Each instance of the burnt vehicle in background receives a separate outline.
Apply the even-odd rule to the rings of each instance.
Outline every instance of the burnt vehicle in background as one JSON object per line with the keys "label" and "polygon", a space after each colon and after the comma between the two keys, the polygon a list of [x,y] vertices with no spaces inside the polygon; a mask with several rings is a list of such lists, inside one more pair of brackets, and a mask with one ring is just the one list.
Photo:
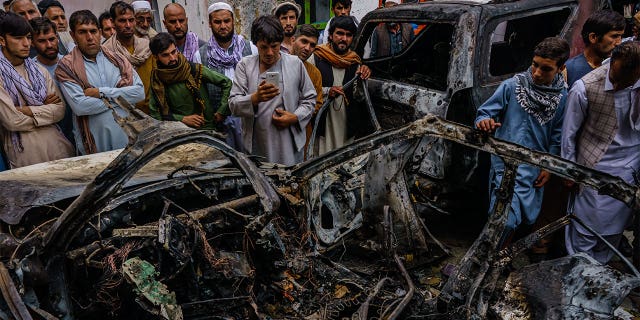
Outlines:
{"label": "burnt vehicle in background", "polygon": [[[510,269],[509,264],[539,239],[577,219],[569,215],[500,250],[497,245],[505,224],[518,164],[532,164],[560,176],[594,188],[639,209],[640,189],[612,176],[488,136],[469,127],[442,118],[451,114],[412,114],[392,125],[397,110],[390,110],[391,93],[384,102],[375,86],[387,86],[380,78],[354,84],[370,117],[373,132],[346,146],[291,167],[267,163],[230,149],[216,133],[189,129],[177,123],[154,121],[121,99],[118,103],[131,114],[126,118],[115,117],[131,137],[129,146],[122,151],[55,161],[0,173],[0,293],[0,319],[128,319],[132,318],[193,319],[401,319],[412,318],[435,319],[607,319],[626,313],[619,307],[630,291],[640,286],[640,273],[627,261],[630,274],[618,272],[581,254]],[[445,174],[452,163],[468,163],[478,153],[499,155],[507,166],[494,212],[479,224],[444,212],[422,186],[420,168],[435,166]],[[392,103],[398,107],[430,108],[425,89],[397,82],[389,85],[416,93],[415,104]],[[460,230],[469,223],[471,233],[461,237]],[[457,266],[445,269],[448,260]],[[436,182],[450,182],[447,175]],[[468,3],[460,7],[477,7]]]}
{"label": "burnt vehicle in background", "polygon": [[[581,28],[581,19],[588,15],[586,11],[602,8],[606,1],[553,0],[503,1],[471,0],[450,1],[436,0],[425,3],[403,4],[370,12],[362,19],[354,45],[355,52],[364,57],[363,62],[372,69],[372,76],[367,85],[371,101],[383,129],[392,128],[419,118],[427,114],[432,114],[459,123],[472,126],[478,108],[495,90],[501,82],[530,67],[534,46],[546,37],[559,36],[571,42],[572,35]],[[416,153],[415,157],[424,158],[417,172],[428,180],[424,187],[442,196],[434,200],[436,206],[444,208],[457,205],[452,199],[460,196],[459,191],[468,193],[470,189],[460,190],[460,186],[467,186],[482,198],[487,198],[477,188],[485,189],[485,178],[476,173],[486,171],[486,159],[478,158],[478,153],[471,149],[442,141],[427,140],[422,143],[430,147]],[[408,43],[403,43],[403,50],[394,55],[370,57],[370,39],[377,26],[386,23],[406,23],[414,26],[414,38]]]}

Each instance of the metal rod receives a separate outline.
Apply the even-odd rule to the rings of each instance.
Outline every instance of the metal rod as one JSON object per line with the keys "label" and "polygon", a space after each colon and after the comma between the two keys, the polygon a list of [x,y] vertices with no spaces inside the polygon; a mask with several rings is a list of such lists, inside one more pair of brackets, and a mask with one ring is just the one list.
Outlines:
{"label": "metal rod", "polygon": [[367,107],[370,117],[371,124],[372,124],[376,132],[380,131],[381,127],[377,118],[374,111],[369,92],[368,91],[367,81],[366,79],[362,79],[362,81],[360,81],[365,98],[366,103]]}
{"label": "metal rod", "polygon": [[586,224],[580,219],[571,213],[570,217],[577,222],[600,240],[606,244],[616,255],[620,257],[625,264],[632,272],[636,277],[640,277],[640,273],[630,261],[623,255],[619,252],[615,246],[614,246],[592,228]]}
{"label": "metal rod", "polygon": [[415,287],[399,256],[396,254],[394,254],[394,257],[399,269],[404,277],[409,287],[408,292],[399,304],[389,316],[387,319],[392,320],[396,319],[401,313],[407,305],[413,296],[415,291]]}
{"label": "metal rod", "polygon": [[364,320],[368,319],[368,312],[369,306],[371,302],[382,288],[383,287],[385,282],[391,280],[390,278],[386,277],[379,281],[367,298],[362,304],[357,311],[355,315],[357,319]]}
{"label": "metal rod", "polygon": [[[314,148],[317,132],[318,125],[322,115],[328,108],[335,98],[328,97],[323,104],[316,115],[316,116],[313,128],[312,133],[309,140],[309,144],[307,148],[307,159],[312,159],[312,152]],[[344,91],[350,88],[355,82],[359,78],[359,74],[354,77],[342,86],[343,90]]]}

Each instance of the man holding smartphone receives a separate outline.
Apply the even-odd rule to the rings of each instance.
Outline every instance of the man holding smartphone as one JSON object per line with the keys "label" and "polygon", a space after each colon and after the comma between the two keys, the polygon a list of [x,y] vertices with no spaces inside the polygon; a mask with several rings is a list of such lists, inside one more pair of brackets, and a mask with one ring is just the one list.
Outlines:
{"label": "man holding smartphone", "polygon": [[245,57],[238,63],[230,96],[229,104],[232,114],[241,118],[242,124],[242,139],[245,152],[264,157],[270,162],[291,165],[301,162],[303,158],[303,150],[306,140],[305,128],[313,113],[316,96],[316,91],[301,60],[296,56],[280,52],[280,46],[284,37],[284,31],[279,21],[273,16],[261,16],[253,22],[251,31],[252,41],[258,47],[258,55]]}

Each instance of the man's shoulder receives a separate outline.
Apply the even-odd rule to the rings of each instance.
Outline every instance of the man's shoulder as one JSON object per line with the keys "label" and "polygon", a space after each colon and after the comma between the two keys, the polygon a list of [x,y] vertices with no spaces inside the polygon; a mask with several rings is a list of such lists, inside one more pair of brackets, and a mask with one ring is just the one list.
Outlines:
{"label": "man's shoulder", "polygon": [[608,73],[609,69],[609,64],[603,64],[603,65],[599,67],[588,73],[584,76],[581,79],[585,85],[586,86],[590,85],[590,84],[599,82],[604,81]]}
{"label": "man's shoulder", "polygon": [[319,69],[314,65],[308,61],[303,61],[303,64],[307,72],[312,80],[314,79],[312,78],[317,78],[322,79],[322,75]]}
{"label": "man's shoulder", "polygon": [[568,59],[566,63],[569,64],[569,63],[573,63],[579,60],[583,60],[586,59],[584,55],[584,53],[581,53]]}

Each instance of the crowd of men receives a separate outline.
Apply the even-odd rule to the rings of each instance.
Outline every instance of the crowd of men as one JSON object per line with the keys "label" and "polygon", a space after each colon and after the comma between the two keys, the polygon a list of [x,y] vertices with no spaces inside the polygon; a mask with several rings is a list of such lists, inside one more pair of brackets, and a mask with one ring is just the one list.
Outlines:
{"label": "crowd of men", "polygon": [[[252,24],[250,40],[234,31],[234,8],[226,2],[216,2],[207,8],[212,35],[207,41],[190,31],[185,8],[174,2],[161,9],[166,33],[154,31],[152,9],[148,1],[116,2],[98,17],[89,10],[74,11],[67,20],[63,5],[57,0],[12,0],[0,17],[0,132],[3,144],[0,171],[52,160],[124,148],[129,140],[111,113],[126,114],[112,99],[121,97],[158,120],[179,122],[191,128],[224,131],[228,145],[242,152],[262,157],[267,161],[289,165],[303,161],[314,118],[324,100],[331,99],[330,108],[319,120],[317,152],[324,153],[340,147],[359,134],[366,118],[347,105],[354,97],[342,86],[355,77],[368,78],[371,73],[351,47],[358,21],[350,15],[351,0],[333,0],[334,14],[322,36],[312,25],[297,25],[302,11],[294,1],[279,2],[270,15],[259,16]],[[531,68],[502,83],[493,96],[479,108],[475,126],[498,137],[541,151],[562,156],[583,165],[621,177],[634,184],[640,164],[640,49],[637,26],[633,37],[623,41],[624,17],[612,11],[593,12],[582,28],[585,51],[569,60],[569,44],[560,38],[546,38],[535,48]],[[633,212],[622,203],[599,195],[593,189],[581,188],[575,197],[575,214],[617,246]],[[532,166],[523,165],[518,168],[516,186],[503,243],[507,244],[519,225],[532,225],[537,219],[544,201],[543,188],[551,174]],[[371,56],[395,53],[414,38],[410,24],[384,23],[377,27],[372,40]],[[567,252],[588,252],[602,263],[611,259],[611,251],[597,238],[574,223],[566,231]],[[490,176],[492,207],[505,169],[500,159],[493,157]],[[640,27],[640,14],[634,17]]]}
{"label": "crowd of men", "polygon": [[[295,2],[285,1],[277,4],[270,15],[261,16],[253,22],[250,41],[234,31],[234,8],[223,0],[208,7],[209,25],[213,34],[207,41],[190,31],[185,8],[174,2],[161,9],[166,33],[153,30],[153,10],[149,1],[115,1],[107,11],[97,16],[89,10],[73,11],[68,20],[63,4],[57,0],[14,0],[6,3],[6,12],[0,12],[0,64],[2,68],[0,98],[7,107],[0,107],[1,136],[3,140],[0,171],[42,162],[112,150],[125,147],[129,139],[113,117],[113,113],[127,115],[113,100],[120,96],[152,117],[165,121],[175,121],[196,129],[217,130],[226,134],[228,144],[238,150],[262,157],[267,161],[290,165],[303,161],[312,119],[322,103],[324,96],[336,97],[338,118],[327,122],[328,134],[341,133],[336,137],[330,134],[330,149],[341,146],[348,138],[343,95],[342,84],[356,76],[367,78],[370,73],[355,53],[349,49],[357,27],[355,18],[349,16],[351,0],[333,1],[339,13],[328,27],[328,43],[318,47],[319,54],[313,58],[320,35],[312,25],[297,25],[302,10]],[[267,82],[267,73],[276,77]]]}
{"label": "crowd of men", "polygon": [[[623,16],[613,11],[603,10],[594,12],[584,23],[581,33],[585,48],[584,52],[569,60],[569,44],[561,38],[546,38],[535,47],[531,68],[503,82],[489,100],[479,107],[475,124],[478,129],[489,132],[495,132],[495,136],[536,150],[561,156],[576,163],[620,177],[628,183],[637,185],[640,167],[640,56],[638,33],[640,23],[640,12],[634,18],[636,24],[633,37],[622,39],[626,23]],[[633,211],[621,201],[600,194],[592,188],[574,185],[572,181],[564,181],[564,187],[556,188],[553,193],[543,191],[543,186],[552,178],[549,173],[534,166],[520,165],[517,171],[516,182],[508,216],[507,227],[502,238],[502,245],[508,245],[518,227],[531,227],[540,216],[550,215],[549,211],[541,211],[542,207],[548,208],[559,207],[571,196],[575,205],[569,207],[573,214],[613,245],[617,247],[626,243],[622,233],[630,225]],[[602,263],[607,263],[614,254],[604,242],[581,224],[574,222],[566,228],[564,243],[567,253],[585,252]],[[505,169],[502,161],[497,157],[492,157],[490,175],[491,211],[495,203]]]}

